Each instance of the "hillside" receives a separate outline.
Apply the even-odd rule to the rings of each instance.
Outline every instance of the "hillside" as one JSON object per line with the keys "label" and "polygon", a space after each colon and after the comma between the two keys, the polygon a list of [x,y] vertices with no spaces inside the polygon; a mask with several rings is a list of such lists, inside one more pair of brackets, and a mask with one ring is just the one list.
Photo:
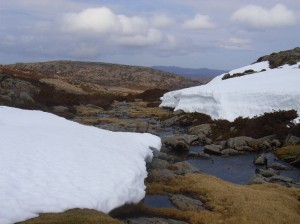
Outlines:
{"label": "hillside", "polygon": [[202,79],[211,79],[217,76],[226,72],[228,71],[223,70],[212,69],[204,68],[199,68],[195,69],[191,68],[185,68],[173,66],[153,66],[152,68],[159,70],[168,72],[176,74],[187,78]]}
{"label": "hillside", "polygon": [[140,94],[146,90],[155,89],[159,88],[159,92],[168,90],[172,90],[202,84],[199,81],[188,79],[172,74],[145,67],[132,66],[102,63],[88,62],[62,61],[51,61],[53,62],[31,63],[20,63],[9,65],[0,65],[0,104],[4,105],[30,109],[38,109],[58,114],[66,117],[73,116],[74,112],[74,106],[83,104],[86,105],[91,104],[105,109],[109,107],[114,100],[120,101],[125,100],[127,95],[132,99],[132,95]]}
{"label": "hillside", "polygon": [[[166,107],[170,107],[187,112],[199,112],[207,114],[216,119],[226,119],[232,121],[238,117],[253,117],[268,112],[283,110],[289,110],[293,109],[300,113],[300,91],[298,83],[300,82],[300,58],[298,52],[300,48],[296,48],[290,51],[276,53],[260,58],[257,63],[233,70],[227,74],[216,77],[209,83],[205,85],[166,93],[163,97],[161,106]],[[275,67],[273,61],[281,61],[277,63]]]}
{"label": "hillside", "polygon": [[[132,66],[97,62],[60,61],[50,61],[52,62],[30,63],[19,63],[11,65],[6,65],[1,68],[4,73],[14,74],[18,77],[22,77],[32,79],[36,78],[45,83],[49,83],[60,88],[66,88],[68,90],[67,84],[72,85],[83,91],[92,92],[106,91],[119,93],[138,92],[158,87],[162,89],[167,89],[172,90],[200,84],[200,82],[194,80],[186,79],[177,75],[168,73],[145,67]],[[64,86],[64,81],[66,85]]]}

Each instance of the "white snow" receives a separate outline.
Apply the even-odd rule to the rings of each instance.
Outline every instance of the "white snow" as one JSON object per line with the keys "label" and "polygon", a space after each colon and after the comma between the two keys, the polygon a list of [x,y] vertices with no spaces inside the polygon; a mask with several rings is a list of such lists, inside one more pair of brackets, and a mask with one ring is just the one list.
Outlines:
{"label": "white snow", "polygon": [[92,127],[82,125],[48,113],[37,111],[30,111],[0,106],[0,224],[13,223],[35,217],[40,213],[51,212],[60,212],[73,208],[84,208],[95,209],[106,213],[113,209],[126,203],[137,203],[145,196],[144,178],[147,176],[145,160],[152,160],[152,150],[148,147],[153,147],[159,150],[161,146],[160,138],[150,134],[126,133],[116,133]]}
{"label": "white snow", "polygon": [[[300,90],[299,86],[300,80],[300,71],[299,67],[300,63],[292,66],[286,65],[276,69],[270,69],[268,62],[261,62],[230,71],[230,74],[241,72],[251,69],[258,72],[253,74],[222,80],[223,74],[215,78],[209,83],[205,85],[169,92],[161,98],[162,102],[160,106],[165,107],[170,107],[187,112],[201,112],[209,115],[214,119],[226,119],[232,121],[239,116],[246,117],[253,117],[268,112],[280,110],[285,110],[296,109],[300,115]],[[266,69],[266,71],[261,70]]]}

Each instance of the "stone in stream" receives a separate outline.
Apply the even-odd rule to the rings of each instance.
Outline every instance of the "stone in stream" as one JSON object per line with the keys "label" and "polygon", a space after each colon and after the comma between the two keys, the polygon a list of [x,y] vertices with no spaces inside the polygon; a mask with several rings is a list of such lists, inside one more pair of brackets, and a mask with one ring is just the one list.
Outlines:
{"label": "stone in stream", "polygon": [[217,145],[211,144],[213,145],[206,145],[204,148],[204,152],[209,154],[220,155],[224,155],[221,150],[222,150],[222,146],[221,145]]}
{"label": "stone in stream", "polygon": [[274,169],[269,168],[267,169],[257,169],[256,172],[258,174],[262,175],[262,176],[267,178],[272,177],[279,174],[279,172],[274,170]]}
{"label": "stone in stream", "polygon": [[202,201],[189,197],[188,197],[184,195],[179,194],[175,194],[170,197],[171,202],[179,209],[184,211],[191,210],[198,210],[196,211],[204,210],[204,204]]}
{"label": "stone in stream", "polygon": [[202,159],[211,159],[211,156],[209,154],[202,152],[189,152],[189,155],[190,157],[194,157]]}
{"label": "stone in stream", "polygon": [[267,158],[262,154],[260,154],[260,155],[255,158],[257,159],[254,159],[253,163],[256,165],[266,165],[267,163]]}
{"label": "stone in stream", "polygon": [[127,218],[126,223],[131,224],[188,224],[187,222],[179,221],[180,220],[168,219],[156,217],[140,217],[138,218],[128,219]]}
{"label": "stone in stream", "polygon": [[148,174],[147,181],[152,182],[168,181],[176,176],[176,175],[173,171],[166,169],[161,169],[159,170],[152,170],[148,171]]}
{"label": "stone in stream", "polygon": [[179,150],[188,151],[191,144],[199,139],[198,136],[194,135],[188,135],[184,134],[186,135],[174,135],[166,136],[162,137],[162,142],[165,146],[170,148],[174,150]]}
{"label": "stone in stream", "polygon": [[244,153],[237,150],[231,148],[227,148],[221,151],[224,155],[240,155]]}
{"label": "stone in stream", "polygon": [[290,170],[291,168],[282,164],[278,163],[272,163],[268,165],[268,167],[273,169],[276,170]]}

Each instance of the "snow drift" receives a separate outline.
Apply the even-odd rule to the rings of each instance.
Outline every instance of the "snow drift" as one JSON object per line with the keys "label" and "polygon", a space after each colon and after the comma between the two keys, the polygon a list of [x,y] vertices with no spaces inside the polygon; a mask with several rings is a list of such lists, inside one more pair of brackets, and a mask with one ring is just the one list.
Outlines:
{"label": "snow drift", "polygon": [[169,92],[165,94],[161,99],[162,100],[161,107],[170,107],[187,112],[198,112],[208,114],[214,119],[225,119],[232,121],[239,116],[246,117],[253,117],[268,112],[280,110],[285,110],[296,109],[300,114],[300,90],[299,86],[300,80],[300,63],[290,66],[288,64],[275,69],[269,69],[269,63],[265,61],[257,63],[230,71],[230,75],[237,73],[242,73],[247,70],[253,70],[258,73],[222,80],[223,74],[215,78],[209,83],[205,85]]}
{"label": "snow drift", "polygon": [[147,176],[145,160],[152,160],[152,150],[148,147],[153,147],[159,150],[161,146],[160,138],[149,134],[127,133],[116,133],[78,124],[48,113],[37,111],[29,111],[0,106],[0,140],[1,144],[0,153],[0,224],[13,223],[35,217],[40,213],[51,212],[60,212],[73,208],[86,208],[95,209],[106,213],[113,209],[126,203],[137,203],[145,196],[144,178]]}

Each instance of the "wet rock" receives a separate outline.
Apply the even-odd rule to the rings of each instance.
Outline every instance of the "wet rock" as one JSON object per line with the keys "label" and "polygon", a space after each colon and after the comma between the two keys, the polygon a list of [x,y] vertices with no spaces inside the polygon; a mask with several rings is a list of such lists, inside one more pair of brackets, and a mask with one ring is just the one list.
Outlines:
{"label": "wet rock", "polygon": [[258,156],[257,157],[253,162],[255,165],[266,165],[267,163],[267,158],[262,154]]}
{"label": "wet rock", "polygon": [[222,146],[218,145],[217,145],[211,144],[213,145],[206,145],[204,148],[204,152],[209,154],[220,155],[224,155],[221,150],[222,150]]}
{"label": "wet rock", "polygon": [[297,182],[291,178],[279,175],[276,175],[274,176],[270,178],[269,177],[269,182],[271,183],[275,183],[280,184],[287,187],[291,187],[300,188],[300,183]]}
{"label": "wet rock", "polygon": [[178,162],[176,163],[175,163],[169,166],[169,169],[172,170],[174,174],[180,175],[184,175],[186,174],[199,172],[199,169],[194,166],[188,162]]}
{"label": "wet rock", "polygon": [[174,161],[174,157],[170,155],[168,155],[168,154],[163,152],[159,152],[157,156],[157,158],[168,161]]}
{"label": "wet rock", "polygon": [[184,117],[184,115],[179,115],[175,116],[161,122],[162,126],[166,127],[170,127],[175,125],[178,124],[179,120],[183,119]]}
{"label": "wet rock", "polygon": [[289,167],[279,163],[272,163],[268,165],[268,167],[273,169],[276,170],[288,170],[292,169],[290,168]]}
{"label": "wet rock", "polygon": [[245,152],[251,152],[256,151],[254,149],[248,146],[239,146],[234,148],[238,151]]}
{"label": "wet rock", "polygon": [[262,176],[267,178],[272,177],[279,174],[279,172],[274,170],[274,169],[269,168],[267,169],[257,169],[256,172],[258,174],[262,175]]}
{"label": "wet rock", "polygon": [[224,155],[239,155],[243,153],[241,152],[240,152],[237,150],[231,148],[227,148],[221,151]]}
{"label": "wet rock", "polygon": [[172,195],[170,198],[171,202],[178,208],[181,210],[187,211],[188,210],[198,210],[196,211],[205,210],[203,202],[199,200],[179,194],[175,194],[177,195]]}
{"label": "wet rock", "polygon": [[209,154],[202,152],[190,152],[189,155],[190,157],[194,157],[204,159],[211,159],[211,156]]}
{"label": "wet rock", "polygon": [[295,136],[291,135],[288,135],[284,141],[284,145],[286,146],[291,145],[296,145],[300,144],[300,137]]}
{"label": "wet rock", "polygon": [[151,170],[148,172],[148,176],[147,181],[152,182],[168,181],[176,176],[173,171],[166,169],[162,169],[158,170]]}
{"label": "wet rock", "polygon": [[180,220],[168,219],[152,217],[139,217],[141,218],[128,219],[127,218],[126,223],[131,224],[188,224],[187,222],[179,221]]}

